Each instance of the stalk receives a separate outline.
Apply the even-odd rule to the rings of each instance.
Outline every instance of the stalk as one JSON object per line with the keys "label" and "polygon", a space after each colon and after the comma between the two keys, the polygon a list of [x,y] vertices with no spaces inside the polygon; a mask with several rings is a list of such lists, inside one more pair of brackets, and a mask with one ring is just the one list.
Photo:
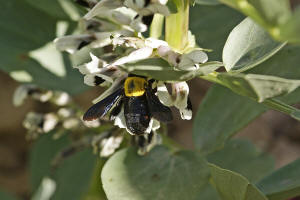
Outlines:
{"label": "stalk", "polygon": [[164,16],[160,14],[155,14],[152,21],[150,28],[150,37],[157,39],[159,39],[162,35],[163,26],[164,20]]}
{"label": "stalk", "polygon": [[188,42],[189,19],[189,0],[173,0],[177,8],[178,12],[167,17],[166,18],[165,35],[165,39],[171,47],[175,50],[179,52],[182,52],[185,47],[187,46]]}

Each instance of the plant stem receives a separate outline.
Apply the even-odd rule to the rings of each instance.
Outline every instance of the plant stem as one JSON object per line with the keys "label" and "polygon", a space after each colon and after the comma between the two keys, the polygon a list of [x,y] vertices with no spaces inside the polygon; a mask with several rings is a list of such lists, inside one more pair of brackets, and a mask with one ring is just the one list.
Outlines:
{"label": "plant stem", "polygon": [[158,39],[161,37],[162,33],[164,20],[164,16],[160,14],[155,14],[152,21],[150,28],[150,37]]}
{"label": "plant stem", "polygon": [[166,18],[166,22],[165,33],[166,31],[165,39],[171,47],[179,52],[180,52],[187,46],[188,42],[189,19],[189,0],[173,0],[177,7],[178,12],[167,17]]}

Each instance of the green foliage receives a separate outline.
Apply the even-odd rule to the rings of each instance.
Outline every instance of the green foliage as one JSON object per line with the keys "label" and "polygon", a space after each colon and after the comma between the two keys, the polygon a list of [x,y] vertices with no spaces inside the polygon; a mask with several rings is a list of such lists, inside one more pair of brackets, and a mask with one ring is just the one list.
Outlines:
{"label": "green foliage", "polygon": [[56,189],[54,194],[52,198],[54,200],[61,200],[69,198],[76,200],[81,198],[88,189],[95,164],[95,157],[89,149],[82,151],[78,152],[59,163],[58,168],[54,168],[53,163],[54,159],[58,154],[60,152],[70,144],[68,140],[67,135],[57,140],[52,140],[52,134],[47,134],[39,139],[35,144],[31,152],[30,161],[31,180],[33,191],[37,190],[38,187],[44,177],[51,177],[55,180],[56,184]]}
{"label": "green foliage", "polygon": [[240,96],[223,87],[215,85],[216,86],[212,86],[201,103],[196,116],[195,121],[200,123],[193,123],[193,137],[196,148],[200,150],[200,153],[209,153],[219,149],[223,147],[225,141],[235,134],[263,112],[267,110],[264,106],[256,103],[245,97]]}
{"label": "green foliage", "polygon": [[223,49],[223,60],[226,70],[232,72],[242,72],[254,67],[260,63],[267,59],[273,55],[282,48],[285,44],[273,40],[266,31],[254,22],[249,18],[247,18],[238,25],[233,29],[228,38]]}
{"label": "green foliage", "polygon": [[278,200],[291,198],[300,195],[300,180],[299,175],[300,165],[300,161],[299,159],[277,170],[260,181],[258,182],[257,187],[264,193],[265,193],[269,200]]}
{"label": "green foliage", "polygon": [[263,193],[262,193],[252,184],[244,177],[241,175],[236,173],[229,170],[223,169],[215,165],[211,164],[210,163],[210,167],[212,178],[212,183],[217,190],[223,200],[267,200]]}
{"label": "green foliage", "polygon": [[[0,15],[1,19],[0,26],[2,31],[0,40],[1,44],[0,51],[2,58],[0,62],[0,69],[6,71],[15,79],[22,82],[29,82],[34,83],[42,87],[50,89],[63,90],[73,94],[76,93],[81,92],[87,88],[83,84],[78,84],[81,80],[80,74],[76,71],[72,69],[71,64],[66,54],[57,52],[52,48],[45,45],[56,38],[56,33],[60,18],[67,20],[66,13],[61,17],[62,8],[58,9],[59,5],[56,1],[53,3],[49,1],[44,1],[44,2],[53,6],[47,7],[43,4],[37,3],[29,0],[30,4],[25,1],[12,0],[5,2],[0,5],[2,11]],[[39,56],[39,60],[34,59],[30,51],[36,50],[38,54],[44,56]],[[70,20],[65,22],[66,28],[71,27],[72,23]],[[58,15],[54,17],[54,9],[57,11]],[[53,14],[51,16],[48,12],[44,12],[44,10],[47,10]],[[64,72],[60,75],[54,72]],[[46,62],[49,66],[44,66]],[[49,60],[54,61],[50,64]],[[42,7],[42,10],[38,10]],[[35,7],[32,6],[34,3]]]}
{"label": "green foliage", "polygon": [[295,43],[300,43],[299,31],[300,27],[299,14],[299,9],[296,9],[293,14],[290,8],[289,1],[287,0],[278,1],[268,0],[219,0],[222,2],[240,11],[246,15],[250,17],[256,22],[262,26],[276,39],[282,41],[287,41]]}
{"label": "green foliage", "polygon": [[226,144],[222,150],[213,153],[207,156],[208,162],[212,163],[220,167],[240,174],[246,178],[251,182],[255,182],[259,180],[271,172],[274,168],[274,162],[273,158],[265,153],[261,152],[255,148],[255,146],[248,141],[242,140],[232,139]]}
{"label": "green foliage", "polygon": [[102,177],[103,187],[109,200],[148,200],[152,199],[163,200],[167,198],[175,200],[189,199],[190,200],[196,199],[197,195],[201,189],[207,183],[209,176],[209,171],[204,159],[194,152],[188,151],[171,152],[165,147],[159,146],[154,148],[151,152],[144,156],[139,156],[134,148],[125,149],[118,152],[107,161],[102,171],[101,179]]}
{"label": "green foliage", "polygon": [[196,5],[190,8],[190,28],[192,32],[196,37],[197,44],[204,48],[208,49],[212,49],[213,51],[209,53],[209,60],[222,60],[222,50],[228,36],[231,31],[235,26],[239,24],[244,17],[240,14],[234,10],[228,7],[222,5],[214,6],[202,6]]}

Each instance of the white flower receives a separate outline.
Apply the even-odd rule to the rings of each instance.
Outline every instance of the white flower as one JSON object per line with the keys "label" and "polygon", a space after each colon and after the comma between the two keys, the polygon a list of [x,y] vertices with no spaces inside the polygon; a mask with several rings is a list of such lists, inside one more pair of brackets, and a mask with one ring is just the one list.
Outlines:
{"label": "white flower", "polygon": [[105,13],[108,11],[118,8],[123,6],[123,4],[122,0],[101,0],[83,17],[86,19],[90,19],[100,14]]}
{"label": "white flower", "polygon": [[69,94],[65,92],[59,91],[54,91],[53,98],[52,96],[51,101],[55,104],[59,106],[63,106],[66,105],[71,102],[71,98]]}
{"label": "white flower", "polygon": [[36,100],[43,102],[46,102],[53,98],[53,92],[49,90],[50,91],[39,89],[37,86],[30,84],[26,85],[22,85],[17,88],[13,96],[13,103],[15,106],[19,106],[23,104],[23,103],[27,97],[31,97]]}
{"label": "white flower", "polygon": [[17,88],[14,93],[13,98],[13,105],[15,106],[19,106],[23,104],[25,100],[31,92],[32,91],[36,90],[38,88],[34,85],[30,84],[26,85],[22,85]]}
{"label": "white flower", "polygon": [[67,51],[67,52],[72,54],[76,51],[88,45],[92,48],[99,48],[104,47],[111,44],[111,35],[119,35],[130,36],[134,34],[130,31],[126,30],[116,30],[118,31],[106,32],[99,32],[91,34],[72,35],[64,36],[55,39],[54,42],[56,46],[57,50],[62,51]]}
{"label": "white flower", "polygon": [[53,113],[43,114],[31,112],[29,112],[26,116],[23,122],[23,126],[27,129],[32,132],[42,133],[46,133],[54,129],[56,126],[58,122],[58,117],[54,114]]}
{"label": "white flower", "polygon": [[105,62],[107,61],[102,60],[90,53],[90,55],[92,59],[91,61],[85,64],[79,66],[75,66],[75,68],[78,68],[81,73],[85,75],[84,78],[84,83],[90,86],[94,86],[106,84],[105,82],[108,82],[113,83],[116,78],[121,76],[125,73],[121,71],[114,65],[109,65]]}
{"label": "white flower", "polygon": [[118,135],[116,136],[112,136],[108,138],[104,138],[101,142],[101,149],[100,156],[103,157],[108,157],[114,153],[116,149],[118,149],[120,145],[123,140],[123,136],[122,135]]}
{"label": "white flower", "polygon": [[186,82],[181,82],[171,83],[171,95],[169,92],[166,86],[163,82],[158,82],[157,87],[157,95],[159,99],[164,105],[169,106],[174,106],[179,109],[180,115],[181,113],[181,118],[185,120],[190,120],[192,117],[192,106],[188,96],[189,94],[189,88]]}

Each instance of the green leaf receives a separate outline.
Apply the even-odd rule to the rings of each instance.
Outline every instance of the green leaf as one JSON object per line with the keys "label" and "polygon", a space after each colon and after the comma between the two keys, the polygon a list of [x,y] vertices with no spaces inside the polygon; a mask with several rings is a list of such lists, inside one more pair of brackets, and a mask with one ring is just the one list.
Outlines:
{"label": "green leaf", "polygon": [[252,143],[246,140],[233,139],[227,142],[223,149],[207,156],[208,162],[212,163],[222,168],[230,170],[238,173],[245,177],[252,182],[260,180],[263,177],[273,171],[274,167],[274,161],[272,157],[260,151],[258,151]]}
{"label": "green leaf", "polygon": [[238,74],[220,73],[212,76],[215,76],[216,82],[217,82],[229,88],[233,91],[241,95],[249,97],[254,99],[258,101],[258,102],[262,102],[266,100],[277,96],[284,95],[290,93],[296,89],[300,86],[300,80],[296,80],[286,79],[274,76],[255,74]]}
{"label": "green leaf", "polygon": [[210,164],[211,173],[212,177],[212,181],[214,186],[217,190],[222,199],[223,200],[267,200],[267,199],[261,191],[260,191],[244,177],[243,176],[239,174],[216,166],[217,165]]}
{"label": "green leaf", "polygon": [[[49,89],[63,90],[73,94],[81,92],[88,88],[83,83],[81,74],[72,68],[67,54],[63,54],[55,50],[49,43],[53,41],[56,36],[56,27],[59,23],[58,19],[33,7],[25,1],[12,0],[4,2],[0,6],[1,11],[0,15],[1,19],[0,25],[1,31],[0,44],[1,42],[0,51],[2,56],[0,62],[0,69],[10,74],[15,80],[22,82],[30,82],[36,84],[41,87]],[[65,26],[68,26],[67,21]]]}
{"label": "green leaf", "polygon": [[42,136],[34,143],[32,148],[30,152],[29,167],[30,175],[31,173],[30,179],[31,187],[33,191],[37,190],[42,180],[45,176],[50,176],[51,174],[51,163],[54,158],[58,152],[59,152],[70,143],[67,137],[65,136],[57,140],[53,140],[52,136],[53,135],[49,133]]}
{"label": "green leaf", "polygon": [[300,30],[300,19],[299,21],[300,15],[300,8],[296,8],[294,12],[292,17],[290,18],[289,19],[285,24],[281,25],[280,30],[280,31],[282,38],[289,40],[289,41],[294,43],[298,43],[300,42],[300,38],[299,34]]}
{"label": "green leaf", "polygon": [[250,17],[256,22],[262,26],[270,33],[272,37],[283,42],[286,41],[298,43],[300,42],[299,29],[300,31],[299,12],[299,8],[294,11],[294,13],[291,12],[290,7],[291,7],[288,0],[275,1],[271,0],[220,0],[222,2],[238,10],[246,15]]}
{"label": "green leaf", "polygon": [[[226,140],[235,134],[267,109],[264,105],[256,103],[247,98],[238,95],[226,88],[214,85],[208,92],[198,110],[195,120],[193,130],[193,136],[196,148],[203,153],[212,152],[223,147]],[[300,69],[298,66],[300,62],[300,47],[287,45],[275,55],[258,66],[248,71],[250,74],[261,74],[275,76],[280,76],[289,79],[298,79],[300,76]],[[285,96],[279,97],[278,99],[286,103],[291,104],[299,102],[300,89],[298,89],[293,92]]]}
{"label": "green leaf", "polygon": [[266,31],[254,22],[249,18],[247,18],[244,20],[232,30],[225,44],[223,51],[223,60],[225,67],[227,71],[236,72],[242,72],[251,68],[252,68],[261,63],[273,55],[282,48],[285,44],[273,40]]}
{"label": "green leaf", "polygon": [[145,156],[140,156],[136,153],[137,149],[131,148],[122,150],[113,155],[106,163],[103,169],[101,177],[102,179],[104,189],[109,200],[123,200],[127,199],[134,200],[166,200],[164,199],[180,200],[187,199],[192,200],[196,200],[199,193],[207,183],[209,176],[209,169],[207,166],[205,161],[194,152],[189,151],[171,152],[165,147],[161,146],[157,146]]}
{"label": "green leaf", "polygon": [[245,97],[237,95],[228,89],[218,85],[213,85],[210,89],[201,103],[193,123],[193,137],[196,148],[203,154],[206,154],[222,148],[226,140],[232,136],[258,116],[263,112],[267,110],[267,108]]}
{"label": "green leaf", "polygon": [[1,190],[0,191],[0,199],[3,200],[17,200],[19,199]]}
{"label": "green leaf", "polygon": [[196,5],[197,4],[204,5],[216,5],[220,4],[219,0],[195,0]]}
{"label": "green leaf", "polygon": [[208,54],[210,60],[222,60],[222,50],[228,36],[232,29],[244,18],[241,14],[234,10],[226,6],[220,5],[214,6],[196,5],[190,8],[190,20],[189,25],[190,29],[195,36],[197,41],[197,43],[200,47],[214,50]]}
{"label": "green leaf", "polygon": [[197,200],[220,200],[220,198],[217,191],[216,190],[211,184],[206,184],[204,188],[203,187],[200,193],[199,191],[199,194],[197,198]]}
{"label": "green leaf", "polygon": [[133,63],[129,63],[124,66],[121,66],[123,70],[127,71],[127,72],[135,74],[149,77],[153,78],[157,80],[166,81],[181,81],[188,80],[200,75],[205,75],[210,73],[214,71],[224,64],[220,62],[214,61],[201,64],[198,70],[190,71],[180,71],[176,70],[171,66],[170,66],[168,62],[160,58],[152,58],[144,60]]}
{"label": "green leaf", "polygon": [[39,140],[35,143],[31,152],[30,159],[31,184],[34,191],[36,190],[40,184],[42,179],[46,176],[51,177],[56,183],[56,190],[51,200],[62,200],[69,199],[75,200],[80,198],[88,189],[94,167],[95,167],[95,157],[89,149],[76,153],[63,161],[55,171],[51,165],[57,153],[67,147],[70,143],[67,135],[57,140],[53,140],[52,134],[47,134],[39,138]]}
{"label": "green leaf", "polygon": [[287,199],[298,196],[300,195],[300,173],[299,175],[300,167],[300,159],[297,160],[277,170],[268,176],[264,178],[260,181],[258,182],[257,187],[267,196],[269,200],[278,200]]}
{"label": "green leaf", "polygon": [[96,162],[96,156],[93,154],[91,149],[86,149],[79,152],[64,161],[59,167],[56,171],[54,176],[56,181],[57,186],[56,191],[53,196],[51,200],[64,200],[69,199],[76,200],[80,200],[86,192],[88,192]]}
{"label": "green leaf", "polygon": [[[27,2],[32,6],[56,18],[68,20],[69,19],[68,15],[67,15],[62,7],[62,4],[59,2],[62,2],[62,0],[24,0]],[[63,0],[65,1],[67,0]]]}

